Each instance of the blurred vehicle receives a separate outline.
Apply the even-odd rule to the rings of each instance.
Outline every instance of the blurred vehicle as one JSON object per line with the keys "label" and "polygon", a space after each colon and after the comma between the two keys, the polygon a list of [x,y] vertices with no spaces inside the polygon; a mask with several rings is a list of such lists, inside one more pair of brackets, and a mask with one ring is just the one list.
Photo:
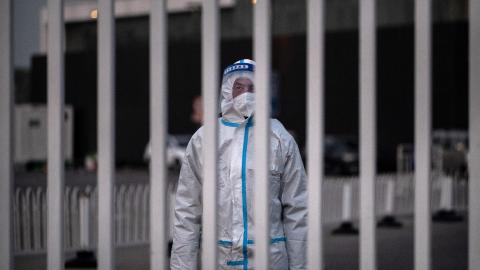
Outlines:
{"label": "blurred vehicle", "polygon": [[[324,150],[325,154],[324,159],[324,170],[326,175],[354,175],[358,174],[359,159],[358,150],[358,145],[352,136],[348,136],[326,135],[325,138]],[[167,142],[167,151],[166,156],[168,168],[172,170],[179,170],[181,166],[183,158],[185,154],[186,148],[191,137],[191,135],[168,135]],[[146,147],[144,155],[144,160],[149,162],[151,154],[151,147],[149,142]],[[306,156],[306,150],[304,150],[304,156]]]}
{"label": "blurred vehicle", "polygon": [[326,175],[354,175],[358,174],[359,168],[359,164],[358,145],[354,139],[347,136],[326,135],[324,145],[324,170]]}
{"label": "blurred vehicle", "polygon": [[[324,174],[334,176],[344,176],[357,175],[359,171],[359,163],[358,144],[356,141],[356,136],[336,135],[325,135],[324,140]],[[307,156],[307,149],[304,148],[303,155],[304,161]]]}
{"label": "blurred vehicle", "polygon": [[[443,173],[449,175],[455,175],[463,177],[467,177],[468,171],[468,148],[469,144],[468,137],[468,132],[464,130],[434,130],[432,133],[431,158],[431,169],[434,171]],[[412,172],[414,168],[414,145],[411,143],[402,143],[397,146],[397,170],[400,172]]]}
{"label": "blurred vehicle", "polygon": [[[181,167],[182,161],[184,157],[188,143],[192,135],[183,134],[181,135],[167,135],[167,144],[166,155],[167,167],[172,170],[179,170]],[[151,153],[151,146],[149,141],[144,152],[144,160],[148,162],[150,161]]]}

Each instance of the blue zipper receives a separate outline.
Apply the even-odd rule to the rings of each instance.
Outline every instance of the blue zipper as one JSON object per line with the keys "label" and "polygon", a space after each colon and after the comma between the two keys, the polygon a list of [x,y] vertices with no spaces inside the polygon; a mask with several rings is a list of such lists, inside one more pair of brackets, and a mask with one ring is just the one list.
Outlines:
{"label": "blue zipper", "polygon": [[248,256],[247,252],[248,238],[248,212],[247,205],[246,182],[246,163],[248,143],[248,139],[250,124],[250,118],[246,124],[244,135],[244,141],[242,155],[242,174],[241,172],[242,180],[242,196],[243,222],[244,228],[243,247],[242,247],[244,259],[243,262],[243,266],[244,270],[248,270]]}

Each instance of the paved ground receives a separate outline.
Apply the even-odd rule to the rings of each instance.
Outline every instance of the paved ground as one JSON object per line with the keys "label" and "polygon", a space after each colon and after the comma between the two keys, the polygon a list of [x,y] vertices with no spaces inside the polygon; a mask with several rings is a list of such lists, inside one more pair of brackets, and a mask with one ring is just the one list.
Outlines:
{"label": "paved ground", "polygon": [[[433,223],[432,234],[432,270],[467,270],[467,221],[457,223]],[[411,218],[407,217],[402,219],[404,227],[400,229],[377,229],[378,270],[406,270],[413,269],[413,224]],[[333,236],[329,233],[336,226],[325,226],[325,258],[326,262],[325,269],[332,270],[343,270],[358,269],[358,236]],[[138,247],[117,248],[117,270],[149,270],[149,253],[148,246],[136,246]],[[46,260],[45,255],[23,255],[15,257],[15,269],[22,270],[46,270]],[[67,257],[72,256],[68,253]]]}

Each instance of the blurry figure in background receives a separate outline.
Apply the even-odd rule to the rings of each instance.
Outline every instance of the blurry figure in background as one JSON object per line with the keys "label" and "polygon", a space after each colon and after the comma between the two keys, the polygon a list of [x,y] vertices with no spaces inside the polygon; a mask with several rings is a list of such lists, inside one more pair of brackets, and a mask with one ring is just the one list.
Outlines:
{"label": "blurry figure in background", "polygon": [[194,97],[192,103],[192,108],[191,121],[199,127],[203,125],[203,100],[201,95],[198,95]]}
{"label": "blurry figure in background", "polygon": [[[253,117],[254,109],[254,74],[255,62],[245,58],[224,69],[221,90],[221,116],[219,120],[218,181],[218,265],[218,269],[253,269],[254,226],[253,221],[253,197],[254,181],[269,181],[270,191],[270,223],[271,251],[270,255],[271,269],[280,270],[306,269],[306,242],[307,230],[306,175],[298,147],[295,141],[278,120],[271,119],[271,148],[270,175],[268,179],[256,179],[254,170],[253,143],[255,130]],[[189,142],[180,173],[176,197],[171,270],[186,270],[197,269],[201,235],[202,203],[202,183],[213,179],[203,179],[203,130],[201,127],[193,136]]]}
{"label": "blurry figure in background", "polygon": [[[168,135],[167,137],[166,160],[168,169],[175,170],[180,170],[181,162],[185,154],[186,148],[186,143],[185,141],[188,135]],[[144,155],[144,159],[146,162],[150,162],[151,154],[151,146],[149,141],[145,148]]]}
{"label": "blurry figure in background", "polygon": [[[181,134],[173,135],[169,134],[167,137],[167,167],[170,169],[180,169],[181,161],[184,156],[188,140],[191,137],[186,134]],[[201,95],[196,95],[192,101],[192,109],[191,120],[196,126],[200,127],[203,123],[203,101]],[[148,142],[145,148],[143,157],[144,161],[149,162],[151,155],[151,149],[150,142]],[[187,136],[188,138],[186,142]]]}

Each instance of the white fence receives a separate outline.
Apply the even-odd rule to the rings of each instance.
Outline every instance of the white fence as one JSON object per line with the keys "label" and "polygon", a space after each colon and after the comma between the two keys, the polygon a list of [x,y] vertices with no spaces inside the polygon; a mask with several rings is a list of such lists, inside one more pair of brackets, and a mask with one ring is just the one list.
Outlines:
{"label": "white fence", "polygon": [[[14,223],[14,249],[16,254],[26,254],[46,251],[47,206],[46,201],[46,192],[43,187],[31,188],[16,188],[13,205]],[[98,216],[98,201],[97,188],[90,186],[80,187],[76,186],[72,187],[65,187],[64,202],[64,245],[67,250],[96,249]],[[143,244],[149,243],[149,186],[144,184],[134,185],[119,185],[114,192],[115,242],[116,246]]]}
{"label": "white fence", "polygon": [[[14,249],[16,255],[46,252],[46,235],[47,209],[45,188],[41,187],[33,188],[16,188],[13,202],[14,224]],[[149,184],[128,184],[116,186],[114,193],[114,229],[116,246],[129,246],[149,243]],[[66,186],[64,197],[64,240],[65,248],[70,251],[85,249],[96,250],[97,236],[98,199],[96,187],[89,186],[81,187],[76,186],[72,187]],[[351,198],[347,200],[351,203],[348,210],[353,220],[358,220],[359,215],[358,202],[358,177],[332,177],[325,179],[323,193],[323,219],[325,223],[330,224],[341,222],[344,218],[344,185],[351,185]],[[393,195],[394,215],[413,215],[413,174],[386,174],[378,176],[376,183],[376,212],[377,218],[386,215],[386,208],[389,199],[388,182],[394,179],[395,187]],[[463,179],[458,179],[453,182],[451,192],[452,206],[454,210],[467,211],[467,181]],[[442,203],[442,178],[438,177],[432,183],[432,211],[440,210]],[[175,196],[170,192],[172,201]]]}
{"label": "white fence", "polygon": [[[48,240],[47,266],[49,270],[62,270],[64,263],[64,241],[72,248],[78,243],[79,194],[87,191],[75,189],[64,191],[64,162],[62,136],[64,97],[64,17],[62,0],[47,0],[48,19],[47,48],[48,60],[48,197],[42,189],[15,192],[15,226],[11,228],[11,197],[13,185],[12,162],[12,127],[14,94],[13,87],[13,65],[12,0],[0,0],[0,218],[0,269],[13,269],[12,241],[22,250],[22,243],[31,250],[42,250]],[[130,243],[142,228],[128,225],[131,219],[143,214],[131,211],[132,207],[143,205],[129,199],[136,196],[136,189],[127,187],[113,191],[115,144],[114,84],[115,50],[114,41],[115,25],[113,0],[98,0],[98,12],[103,15],[98,17],[98,152],[99,156],[98,183],[98,225],[98,269],[114,270],[114,234],[118,243]],[[414,248],[414,269],[419,270],[431,270],[430,211],[436,207],[438,185],[430,181],[431,120],[432,116],[431,103],[432,0],[414,0],[415,77],[415,191],[410,177],[396,181],[401,185],[405,184],[410,205],[415,197]],[[376,250],[373,212],[377,206],[372,198],[382,181],[374,181],[376,144],[375,102],[376,98],[376,6],[374,0],[363,0],[359,6],[360,159],[361,185],[360,191],[361,221],[359,266],[361,270],[376,269]],[[164,152],[167,112],[167,75],[168,17],[166,13],[166,0],[150,1],[150,89],[151,93],[150,120],[152,144],[151,205],[151,230],[150,269],[166,269],[165,200],[166,192]],[[480,164],[480,82],[480,0],[469,2],[469,176],[472,180],[469,184],[469,270],[478,269],[480,260]],[[308,144],[310,162],[321,160],[323,140],[324,74],[324,28],[325,0],[308,0],[307,53],[308,87]],[[217,84],[214,74],[219,74],[219,13],[217,0],[204,0],[203,5],[202,42],[203,46],[202,57],[204,68],[202,93],[209,103],[218,88],[208,86]],[[271,59],[271,9],[269,0],[255,1],[254,12],[253,51],[257,65],[255,85],[257,89],[268,89]],[[310,195],[309,205],[308,269],[322,269],[323,255],[321,225],[324,221],[320,217],[322,201],[330,202]],[[213,245],[215,241],[215,196],[209,196],[203,203],[204,209],[211,209],[210,215],[202,221],[210,221],[214,226],[203,226],[203,262],[215,262],[216,250]],[[268,222],[256,213],[254,220],[256,227],[255,265],[257,269],[268,269],[268,256],[268,232],[260,231]],[[256,98],[256,141],[267,142],[269,99],[269,91],[260,91]],[[206,168],[214,167],[216,111],[208,109],[215,105],[205,107],[205,126],[211,135],[206,137]],[[328,184],[341,182],[326,181],[322,191],[323,174],[321,162],[315,162],[316,166],[309,166],[309,194],[330,195]],[[268,143],[257,143],[255,148],[259,177],[267,170]],[[268,185],[258,185],[255,189],[256,210],[267,209]],[[205,186],[204,192],[215,194],[215,186]],[[353,201],[357,202],[355,180],[352,187]],[[12,240],[12,231],[24,238]],[[80,212],[91,216],[95,212],[85,209]],[[44,234],[48,218],[48,239]],[[97,231],[83,228],[83,232]]]}

